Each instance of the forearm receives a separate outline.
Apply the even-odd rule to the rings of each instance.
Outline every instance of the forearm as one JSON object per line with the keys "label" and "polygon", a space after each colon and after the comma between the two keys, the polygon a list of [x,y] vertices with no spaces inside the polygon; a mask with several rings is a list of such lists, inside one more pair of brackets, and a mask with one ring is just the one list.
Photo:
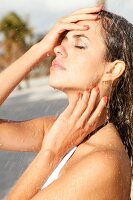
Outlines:
{"label": "forearm", "polygon": [[20,178],[14,187],[8,195],[6,199],[7,200],[29,200],[40,191],[42,186],[46,181],[48,177],[49,176],[60,161],[59,157],[55,157],[55,154],[50,151],[43,151],[41,150],[36,157],[29,166],[24,173]]}
{"label": "forearm", "polygon": [[20,122],[11,121],[7,120],[1,120],[0,118],[0,150],[17,151],[35,152],[39,152],[41,148],[42,142],[45,135],[44,120],[45,122],[46,117],[40,117],[42,118],[38,118]]}
{"label": "forearm", "polygon": [[33,46],[22,56],[7,68],[0,74],[0,105],[1,105],[11,92],[17,85],[18,83],[22,81],[22,80],[33,68],[38,63],[43,59],[46,57],[47,51],[45,46],[43,46],[39,43],[38,43]]}

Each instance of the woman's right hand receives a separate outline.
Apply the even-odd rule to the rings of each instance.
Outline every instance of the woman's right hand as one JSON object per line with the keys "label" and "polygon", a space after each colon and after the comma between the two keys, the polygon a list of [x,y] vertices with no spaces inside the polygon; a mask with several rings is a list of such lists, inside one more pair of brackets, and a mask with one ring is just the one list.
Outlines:
{"label": "woman's right hand", "polygon": [[85,138],[86,137],[99,126],[99,121],[102,114],[105,109],[108,100],[107,96],[101,98],[101,99],[97,104],[97,98],[100,94],[98,93],[100,92],[99,87],[96,87],[92,89],[87,89],[86,91],[82,92],[74,97],[73,102],[70,103],[67,107],[59,116],[51,128],[48,133],[43,139],[41,150],[41,151],[45,151],[50,150],[54,152],[54,154],[60,157],[64,156],[68,151],[74,147],[79,145]]}
{"label": "woman's right hand", "polygon": [[59,44],[59,40],[63,32],[64,33],[65,31],[78,30],[85,30],[89,29],[89,27],[84,25],[80,25],[76,23],[79,21],[90,20],[96,20],[98,16],[98,14],[102,9],[103,6],[101,4],[101,6],[89,8],[86,8],[80,9],[74,12],[70,15],[66,17],[64,17],[57,21],[55,25],[41,41],[40,44],[44,46],[47,51],[47,53],[52,54],[53,52],[54,47],[58,45]]}

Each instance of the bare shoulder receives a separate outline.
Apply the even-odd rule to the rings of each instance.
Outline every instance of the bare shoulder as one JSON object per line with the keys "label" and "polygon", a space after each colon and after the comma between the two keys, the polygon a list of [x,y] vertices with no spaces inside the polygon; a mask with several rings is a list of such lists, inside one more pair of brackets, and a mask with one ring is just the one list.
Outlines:
{"label": "bare shoulder", "polygon": [[[74,168],[76,172],[76,170],[80,170],[86,169],[86,175],[88,174],[89,177],[97,178],[98,173],[100,173],[101,176],[106,179],[107,177],[114,178],[116,175],[120,174],[121,166],[121,159],[122,159],[121,155],[117,152],[112,150],[107,150],[101,150],[95,151],[86,155],[82,157],[81,158],[79,162],[75,164]],[[86,167],[87,165],[87,169]],[[94,173],[91,173],[92,172]]]}
{"label": "bare shoulder", "polygon": [[[89,183],[84,185],[84,186],[88,192],[88,197],[89,197],[91,190],[92,192],[95,187],[95,191],[97,191],[97,195],[99,194],[101,197],[101,199],[108,199],[113,200],[111,199],[120,200],[128,200],[130,195],[131,185],[131,168],[130,163],[128,158],[126,157],[124,152],[117,151],[112,149],[108,149],[104,150],[100,149],[102,150],[95,151],[89,154],[82,158],[80,162],[77,163],[73,168],[74,173],[79,173],[79,175],[84,173],[84,177],[85,175],[87,181]],[[99,199],[94,196],[93,199]],[[89,192],[88,187],[90,187],[90,191]]]}
{"label": "bare shoulder", "polygon": [[[74,180],[78,180],[79,187],[81,188],[78,195],[82,195],[80,196],[83,197],[83,191],[84,189],[84,194],[86,198],[100,200],[98,199],[119,200],[126,200],[130,196],[131,184],[131,167],[128,161],[129,161],[125,156],[124,152],[120,152],[115,150],[109,149],[97,149],[90,151],[90,150],[86,145],[82,145],[81,151],[86,153],[80,154],[80,150],[77,152],[75,152],[75,159],[74,156],[72,161],[72,159],[68,161],[68,164],[61,174],[60,177],[63,181],[66,176],[69,180],[69,175]],[[84,185],[84,188],[82,188],[82,185]],[[92,198],[89,197],[91,196]]]}
{"label": "bare shoulder", "polygon": [[125,186],[129,182],[124,183],[125,180],[121,179],[121,167],[119,159],[119,155],[115,152],[109,150],[105,151],[102,150],[97,152],[80,157],[80,159],[61,175],[47,187],[38,193],[33,199],[37,200],[45,198],[51,200],[55,199],[56,200],[62,199],[63,200],[69,199],[70,200],[76,199],[79,200],[83,199],[86,200],[108,200],[128,200],[130,194],[128,190]]}
{"label": "bare shoulder", "polygon": [[[114,193],[119,194],[119,198],[118,199],[124,200],[129,199],[131,188],[131,162],[126,152],[122,150],[123,151],[120,151],[108,149],[108,150],[101,152],[97,153],[96,157],[94,158],[97,158],[97,164],[102,166],[103,165],[103,175],[106,179],[107,181],[110,180],[111,180],[112,190]],[[100,164],[102,163],[103,161],[103,164]],[[106,175],[107,173],[107,177]]]}

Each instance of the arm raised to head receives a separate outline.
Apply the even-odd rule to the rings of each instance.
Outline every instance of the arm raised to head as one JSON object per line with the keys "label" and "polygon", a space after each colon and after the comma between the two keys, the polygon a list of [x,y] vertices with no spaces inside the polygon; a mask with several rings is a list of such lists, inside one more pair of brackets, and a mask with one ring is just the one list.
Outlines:
{"label": "arm raised to head", "polygon": [[71,30],[84,30],[88,29],[88,27],[81,25],[76,24],[77,21],[81,20],[85,20],[89,19],[93,20],[97,19],[97,14],[102,8],[101,6],[99,7],[84,9],[82,9],[71,14],[70,16],[64,17],[62,19],[58,20],[54,27],[50,30],[48,34],[38,43],[34,45],[23,55],[13,63],[0,74],[0,106],[13,90],[22,80],[31,70],[49,54],[52,53],[54,48],[59,42],[60,37],[63,32]]}

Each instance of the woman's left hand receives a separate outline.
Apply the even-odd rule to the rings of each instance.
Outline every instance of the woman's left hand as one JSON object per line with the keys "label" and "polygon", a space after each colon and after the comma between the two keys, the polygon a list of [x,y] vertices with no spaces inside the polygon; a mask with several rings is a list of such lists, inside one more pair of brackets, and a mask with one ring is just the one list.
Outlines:
{"label": "woman's left hand", "polygon": [[62,40],[62,37],[66,31],[71,31],[75,30],[80,31],[85,31],[89,29],[89,26],[87,25],[82,25],[77,23],[78,21],[91,20],[97,20],[98,18],[98,13],[102,10],[103,6],[102,5],[100,6],[92,7],[79,9],[73,12],[69,15],[61,18],[62,19],[57,20],[56,24],[52,27],[52,28],[38,44],[39,44],[39,46],[47,52],[47,55],[54,54],[54,48],[60,44]]}
{"label": "woman's left hand", "polygon": [[90,90],[84,92],[83,95],[78,95],[80,94],[75,95],[75,98],[72,103],[70,103],[66,109],[60,115],[55,122],[50,130],[46,135],[44,138],[42,145],[42,149],[40,150],[46,150],[50,149],[51,150],[56,154],[63,156],[72,148],[75,146],[79,145],[84,139],[90,133],[96,128],[100,115],[105,107],[107,102],[107,97],[103,97],[100,101],[96,107],[96,101],[99,91],[98,87],[95,88],[94,87],[90,93]]}

